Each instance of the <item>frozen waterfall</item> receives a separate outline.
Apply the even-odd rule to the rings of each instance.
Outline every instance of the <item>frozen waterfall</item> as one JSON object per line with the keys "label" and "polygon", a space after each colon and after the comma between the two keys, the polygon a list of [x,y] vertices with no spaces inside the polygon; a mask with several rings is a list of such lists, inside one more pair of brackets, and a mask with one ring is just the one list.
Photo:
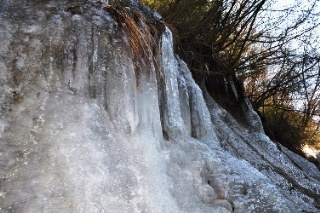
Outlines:
{"label": "frozen waterfall", "polygon": [[214,101],[206,91],[195,83],[186,63],[174,53],[172,33],[166,27],[155,47],[148,46],[149,66],[142,66],[137,78],[127,29],[115,20],[108,10],[90,1],[32,1],[22,0],[14,1],[0,0],[0,196],[0,212],[169,212],[215,212],[219,213],[276,212],[318,212],[320,207],[320,173],[315,166],[283,147],[272,142],[263,132],[260,121],[248,102],[247,115],[252,127],[244,127]]}

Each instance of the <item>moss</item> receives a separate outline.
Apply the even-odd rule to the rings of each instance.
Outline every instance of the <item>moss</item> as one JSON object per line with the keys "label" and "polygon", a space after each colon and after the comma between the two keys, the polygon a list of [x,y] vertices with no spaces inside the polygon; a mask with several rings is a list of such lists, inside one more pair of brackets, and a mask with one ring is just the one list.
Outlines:
{"label": "moss", "polygon": [[74,15],[77,14],[82,14],[83,12],[83,8],[80,6],[71,6],[73,7],[69,7],[68,6],[67,11]]}
{"label": "moss", "polygon": [[54,14],[58,13],[58,9],[55,7],[48,7],[46,10],[46,14]]}

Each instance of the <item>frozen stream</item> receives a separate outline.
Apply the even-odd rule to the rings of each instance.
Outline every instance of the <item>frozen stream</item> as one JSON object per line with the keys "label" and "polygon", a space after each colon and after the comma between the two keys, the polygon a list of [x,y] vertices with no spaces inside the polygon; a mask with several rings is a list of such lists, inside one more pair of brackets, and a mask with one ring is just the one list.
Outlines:
{"label": "frozen stream", "polygon": [[172,33],[166,28],[155,47],[160,54],[154,55],[150,46],[148,66],[142,66],[137,79],[127,31],[113,19],[106,9],[87,1],[54,1],[0,0],[0,212],[169,212],[215,212],[219,213],[236,212],[318,212],[320,207],[320,173],[314,165],[284,148],[273,143],[264,133],[257,115],[248,104],[246,115],[252,126],[243,128],[203,90],[195,83],[187,66],[173,51]]}

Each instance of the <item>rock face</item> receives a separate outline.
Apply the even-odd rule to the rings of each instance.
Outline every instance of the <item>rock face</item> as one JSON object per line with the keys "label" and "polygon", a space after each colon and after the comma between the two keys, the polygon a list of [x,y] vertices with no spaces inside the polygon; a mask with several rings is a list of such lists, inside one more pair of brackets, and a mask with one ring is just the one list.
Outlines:
{"label": "rock face", "polygon": [[[319,211],[320,173],[314,165],[273,142],[264,134],[259,120],[248,104],[247,115],[253,126],[242,127],[203,90],[194,81],[187,65],[173,53],[172,34],[167,28],[153,46],[146,44],[144,49],[149,55],[137,73],[137,63],[134,59],[130,35],[123,23],[118,23],[108,11],[88,1],[2,1],[0,14],[0,212],[315,212]],[[147,28],[142,18],[139,25],[146,27],[140,29],[143,40],[147,40]]]}

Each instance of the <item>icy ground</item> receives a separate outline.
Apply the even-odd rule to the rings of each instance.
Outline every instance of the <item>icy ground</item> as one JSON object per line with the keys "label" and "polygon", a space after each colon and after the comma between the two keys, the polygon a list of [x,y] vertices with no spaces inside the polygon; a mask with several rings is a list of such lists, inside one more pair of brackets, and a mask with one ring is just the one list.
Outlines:
{"label": "icy ground", "polygon": [[159,55],[153,55],[150,47],[149,65],[141,67],[139,79],[135,75],[135,68],[126,31],[116,23],[108,12],[97,5],[78,3],[73,11],[69,10],[70,6],[60,1],[8,1],[0,0],[0,196],[0,212],[177,212],[243,213],[252,212],[318,212],[320,207],[320,173],[314,165],[271,141],[264,133],[258,116],[247,103],[246,115],[252,126],[245,127],[236,122],[230,114],[223,109],[203,90],[195,83],[187,66],[173,51],[172,34],[167,28],[159,41]]}

